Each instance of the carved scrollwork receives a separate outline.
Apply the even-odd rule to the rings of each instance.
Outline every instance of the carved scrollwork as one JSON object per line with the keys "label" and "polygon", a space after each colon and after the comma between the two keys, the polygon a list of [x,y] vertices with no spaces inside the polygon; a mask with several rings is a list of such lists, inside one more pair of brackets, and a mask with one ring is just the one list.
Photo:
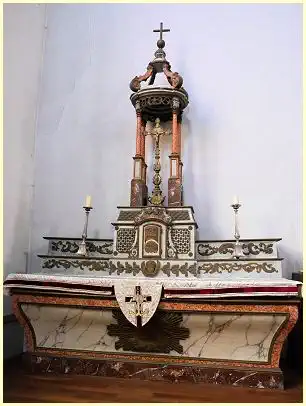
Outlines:
{"label": "carved scrollwork", "polygon": [[146,221],[151,220],[156,220],[161,221],[167,225],[171,224],[172,220],[171,216],[169,216],[164,208],[156,207],[148,207],[141,210],[141,212],[135,217],[134,221],[136,225],[138,225]]}
{"label": "carved scrollwork", "polygon": [[[79,248],[79,244],[74,241],[70,241],[61,240],[57,241],[52,241],[51,248],[54,251],[59,251],[63,253],[69,253],[76,254]],[[104,254],[107,255],[111,255],[113,251],[113,242],[98,244],[88,241],[86,241],[86,246],[89,252],[94,253]]]}
{"label": "carved scrollwork", "polygon": [[[215,246],[208,243],[202,243],[197,245],[197,250],[198,254],[202,256],[208,256],[216,254],[233,254],[234,250],[234,243],[224,243],[219,246],[215,245]],[[242,247],[244,255],[259,255],[260,253],[271,254],[273,253],[273,243],[265,243],[261,242],[258,244],[252,242],[248,243],[242,243]]]}
{"label": "carved scrollwork", "polygon": [[183,83],[183,78],[176,72],[172,72],[171,69],[170,65],[167,63],[166,62],[163,66],[163,71],[167,78],[167,79],[172,87],[176,89],[182,88],[181,87]]}
{"label": "carved scrollwork", "polygon": [[198,266],[198,270],[204,273],[211,273],[209,274],[226,272],[230,273],[238,271],[243,271],[249,273],[254,272],[261,273],[259,272],[273,273],[278,271],[274,268],[272,264],[265,263],[222,263],[214,262],[212,263],[206,263]]}
{"label": "carved scrollwork", "polygon": [[47,269],[60,268],[68,269],[72,267],[73,268],[83,270],[86,268],[90,271],[102,271],[107,270],[109,265],[107,261],[97,261],[87,260],[55,259],[51,258],[44,261],[42,267]]}
{"label": "carved scrollwork", "polygon": [[147,68],[147,72],[145,74],[138,76],[136,76],[130,83],[130,89],[134,92],[136,92],[140,90],[141,86],[141,82],[147,80],[153,73],[153,68],[150,64]]}
{"label": "carved scrollwork", "polygon": [[171,98],[167,96],[149,96],[147,97],[141,97],[140,101],[140,105],[142,109],[147,106],[161,105],[170,106],[171,104]]}

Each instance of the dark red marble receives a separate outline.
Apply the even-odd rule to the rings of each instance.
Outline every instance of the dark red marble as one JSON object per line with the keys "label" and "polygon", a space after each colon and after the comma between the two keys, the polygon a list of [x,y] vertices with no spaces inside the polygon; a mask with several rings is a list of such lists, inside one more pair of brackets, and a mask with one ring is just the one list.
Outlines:
{"label": "dark red marble", "polygon": [[62,374],[99,376],[129,379],[164,381],[171,383],[189,382],[197,384],[204,383],[261,388],[276,389],[283,389],[283,375],[281,369],[272,369],[260,370],[236,368],[208,367],[199,367],[184,365],[150,364],[144,363],[100,360],[62,357],[42,356],[35,354],[26,354],[25,359],[29,369],[35,374],[40,373]]}

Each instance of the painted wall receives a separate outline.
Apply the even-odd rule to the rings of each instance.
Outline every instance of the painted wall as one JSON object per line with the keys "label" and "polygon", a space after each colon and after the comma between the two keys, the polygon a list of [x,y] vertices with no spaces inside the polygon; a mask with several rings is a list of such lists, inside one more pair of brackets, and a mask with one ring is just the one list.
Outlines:
{"label": "painted wall", "polygon": [[[4,154],[4,272],[4,279],[8,273],[16,272],[26,272],[27,253],[28,253],[34,178],[33,179],[36,122],[40,77],[42,65],[45,10],[45,5],[31,4],[5,4],[3,17],[4,27],[4,74],[3,78],[4,86],[4,138],[3,142]],[[22,330],[17,323],[5,324],[4,335],[4,358],[9,357],[22,352],[23,335]],[[4,297],[4,314],[12,313],[10,297]]]}
{"label": "painted wall", "polygon": [[[157,34],[151,31],[162,21],[172,32],[165,34],[167,56],[174,71],[178,71],[184,78],[184,85],[190,96],[190,104],[185,113],[183,133],[184,191],[186,204],[194,207],[199,227],[199,239],[225,239],[233,237],[233,214],[231,206],[233,195],[239,195],[242,205],[240,218],[241,236],[245,238],[283,237],[279,253],[288,259],[283,263],[286,275],[302,267],[302,5],[271,5],[157,4],[125,5],[121,4],[61,5],[48,5],[48,32],[45,47],[43,76],[36,144],[35,183],[31,247],[31,271],[38,271],[40,263],[35,254],[45,252],[48,244],[41,238],[46,235],[72,237],[81,235],[83,224],[82,205],[87,194],[92,195],[94,208],[90,216],[89,237],[112,238],[112,227],[110,222],[116,220],[116,205],[129,205],[130,180],[132,175],[132,157],[135,152],[135,112],[129,100],[129,82],[135,76],[144,72],[156,49]],[[168,173],[168,159],[165,151],[162,159]]]}

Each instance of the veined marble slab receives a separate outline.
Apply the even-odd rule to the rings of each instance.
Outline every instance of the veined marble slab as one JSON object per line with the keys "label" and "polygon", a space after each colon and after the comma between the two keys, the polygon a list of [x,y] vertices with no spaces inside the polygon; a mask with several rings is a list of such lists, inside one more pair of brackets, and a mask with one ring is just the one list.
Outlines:
{"label": "veined marble slab", "polygon": [[[280,327],[286,320],[286,314],[255,314],[204,313],[200,314],[184,314],[181,326],[189,329],[189,338],[179,341],[184,351],[180,354],[172,350],[168,355],[217,360],[238,360],[260,362],[268,362],[269,352],[273,338]],[[130,351],[124,351],[120,348],[116,350],[115,343],[119,337],[108,336],[107,325],[117,323],[110,310],[83,309],[60,306],[54,306],[31,304],[21,304],[22,309],[32,326],[35,333],[37,347],[58,349],[112,352],[118,351],[128,353],[134,353]],[[131,325],[131,335],[133,330],[138,328]]]}

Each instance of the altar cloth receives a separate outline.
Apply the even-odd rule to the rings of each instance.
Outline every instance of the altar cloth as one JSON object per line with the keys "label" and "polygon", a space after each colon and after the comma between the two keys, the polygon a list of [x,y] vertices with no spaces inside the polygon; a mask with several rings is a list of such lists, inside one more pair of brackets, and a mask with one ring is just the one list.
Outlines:
{"label": "altar cloth", "polygon": [[[163,286],[163,298],[211,298],[257,296],[299,296],[301,282],[280,278],[272,280],[270,279],[252,280],[245,278],[230,280],[203,279],[189,281],[183,278],[155,278],[135,277],[133,280],[134,284],[148,282]],[[113,287],[118,279],[113,276],[88,277],[72,276],[60,274],[54,275],[14,273],[16,274],[9,274],[4,283],[4,293],[9,296],[14,288],[31,291],[41,290],[47,292],[59,292],[76,294],[78,293],[92,295],[109,296],[114,294]],[[131,278],[125,278],[121,276],[120,281],[126,280],[131,282]]]}

